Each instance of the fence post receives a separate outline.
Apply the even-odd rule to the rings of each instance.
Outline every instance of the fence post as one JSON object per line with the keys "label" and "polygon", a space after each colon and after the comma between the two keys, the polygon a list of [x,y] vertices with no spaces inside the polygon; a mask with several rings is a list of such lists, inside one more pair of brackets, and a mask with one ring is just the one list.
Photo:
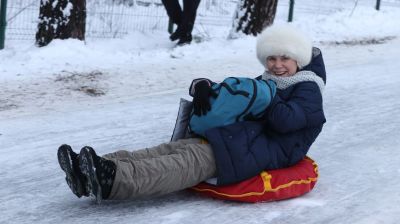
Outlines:
{"label": "fence post", "polygon": [[171,19],[169,19],[168,27],[168,31],[171,35],[173,32],[173,25],[174,25]]}
{"label": "fence post", "polygon": [[380,10],[380,0],[377,0],[376,5],[376,10]]}
{"label": "fence post", "polygon": [[4,49],[5,38],[6,24],[7,26],[6,18],[7,0],[1,0],[0,5],[0,50],[3,49]]}
{"label": "fence post", "polygon": [[292,22],[293,20],[293,13],[295,0],[290,0],[289,12],[288,21],[288,22]]}

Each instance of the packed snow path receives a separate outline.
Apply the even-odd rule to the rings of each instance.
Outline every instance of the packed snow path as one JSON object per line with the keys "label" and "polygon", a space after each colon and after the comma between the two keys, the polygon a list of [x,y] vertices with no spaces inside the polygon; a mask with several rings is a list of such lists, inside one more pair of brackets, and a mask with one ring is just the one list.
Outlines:
{"label": "packed snow path", "polygon": [[134,68],[143,71],[140,80],[157,72],[166,71],[166,77],[160,80],[151,80],[150,95],[146,87],[118,90],[118,75],[100,81],[110,89],[106,95],[94,97],[76,93],[65,96],[58,93],[60,83],[44,86],[46,81],[37,81],[40,88],[36,88],[32,80],[25,80],[26,88],[11,88],[18,85],[18,80],[3,81],[0,86],[8,86],[0,92],[0,102],[6,103],[13,98],[18,105],[0,110],[0,223],[194,223],[296,223],[396,223],[400,218],[399,202],[400,198],[399,164],[400,128],[400,70],[399,57],[400,39],[394,39],[384,44],[351,46],[322,45],[328,76],[328,80],[324,95],[325,109],[328,123],[308,154],[319,164],[320,178],[314,190],[299,198],[275,202],[248,204],[228,202],[204,198],[189,192],[180,192],[157,198],[117,202],[106,202],[97,206],[92,199],[78,199],[70,192],[56,158],[57,147],[63,143],[71,144],[76,151],[85,145],[92,145],[100,154],[120,149],[134,150],[168,141],[174,124],[179,98],[186,97],[189,77],[174,83],[168,79],[179,73],[195,75],[218,73],[212,78],[219,79],[229,75],[261,72],[253,52],[244,55],[240,52],[234,57],[217,60],[197,59],[191,63],[187,57],[169,60],[179,60],[180,64],[169,61],[157,68],[146,68],[146,64]]}

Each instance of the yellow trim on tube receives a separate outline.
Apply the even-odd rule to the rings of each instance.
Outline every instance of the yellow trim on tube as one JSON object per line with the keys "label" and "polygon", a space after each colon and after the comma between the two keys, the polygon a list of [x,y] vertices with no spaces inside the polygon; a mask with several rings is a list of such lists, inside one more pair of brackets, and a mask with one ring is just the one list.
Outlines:
{"label": "yellow trim on tube", "polygon": [[264,184],[264,190],[261,192],[249,192],[244,194],[236,195],[221,193],[217,191],[210,189],[202,189],[194,187],[192,187],[192,189],[200,192],[211,192],[218,195],[225,196],[233,198],[247,197],[250,196],[257,196],[265,194],[267,192],[275,192],[281,189],[290,187],[291,186],[297,184],[306,184],[317,181],[318,177],[319,177],[318,166],[313,160],[307,157],[306,159],[311,160],[314,167],[314,172],[316,173],[316,177],[304,179],[305,180],[298,180],[292,181],[288,183],[280,185],[275,188],[272,188],[271,183],[272,176],[267,172],[265,171],[261,172],[260,175],[263,180]]}

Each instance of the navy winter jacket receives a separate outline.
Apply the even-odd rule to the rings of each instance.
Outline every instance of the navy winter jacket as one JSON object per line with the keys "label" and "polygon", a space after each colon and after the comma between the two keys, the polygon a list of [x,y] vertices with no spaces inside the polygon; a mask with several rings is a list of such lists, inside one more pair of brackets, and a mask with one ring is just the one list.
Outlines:
{"label": "navy winter jacket", "polygon": [[[235,123],[231,125],[211,129],[206,132],[206,136],[212,147],[216,161],[217,169],[217,185],[230,184],[244,180],[254,176],[265,170],[277,169],[287,167],[295,164],[304,158],[310,147],[320,133],[325,122],[325,118],[323,110],[322,95],[318,86],[315,82],[309,81],[305,81],[293,85],[283,90],[277,90],[277,93],[261,121],[247,121]],[[326,74],[322,55],[318,49],[314,49],[312,62],[303,69],[313,71],[326,82]]]}

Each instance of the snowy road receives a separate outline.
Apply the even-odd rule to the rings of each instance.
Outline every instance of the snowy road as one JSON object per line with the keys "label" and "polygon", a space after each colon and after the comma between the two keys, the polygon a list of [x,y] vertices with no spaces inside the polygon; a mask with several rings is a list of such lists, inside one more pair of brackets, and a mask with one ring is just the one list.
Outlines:
{"label": "snowy road", "polygon": [[[119,202],[107,202],[98,206],[90,199],[78,199],[69,191],[56,159],[56,148],[62,143],[70,143],[76,150],[85,145],[93,145],[101,154],[118,149],[135,149],[168,141],[173,127],[179,97],[185,96],[187,82],[191,77],[179,82],[165,82],[161,89],[151,88],[152,94],[143,93],[143,88],[133,87],[130,94],[129,90],[117,90],[116,80],[109,76],[99,81],[109,88],[109,95],[94,97],[72,94],[65,98],[56,94],[59,86],[41,86],[41,92],[33,87],[28,87],[31,92],[11,88],[18,86],[18,81],[7,80],[8,90],[1,92],[0,103],[14,98],[19,107],[0,110],[0,223],[200,223],[347,223],[396,223],[400,218],[400,179],[400,156],[398,152],[400,144],[400,71],[399,57],[400,39],[394,39],[385,44],[356,46],[322,46],[328,73],[328,84],[324,92],[325,107],[328,123],[308,154],[319,164],[320,178],[313,192],[299,198],[277,202],[250,204],[233,203],[199,197],[188,192],[181,192],[154,199]],[[210,61],[214,58],[196,60],[198,74],[208,74],[215,69],[219,69],[217,78],[233,74],[234,68],[224,66],[234,60],[238,67],[256,64],[254,56],[241,57]],[[163,66],[155,68],[155,72],[167,71],[167,75],[188,73],[186,65],[167,63]],[[251,69],[244,69],[236,74],[258,73],[259,66]],[[137,70],[147,70],[142,67],[132,66]],[[28,95],[38,97],[40,103]],[[189,59],[176,59],[185,62]],[[169,71],[167,66],[173,66]]]}

